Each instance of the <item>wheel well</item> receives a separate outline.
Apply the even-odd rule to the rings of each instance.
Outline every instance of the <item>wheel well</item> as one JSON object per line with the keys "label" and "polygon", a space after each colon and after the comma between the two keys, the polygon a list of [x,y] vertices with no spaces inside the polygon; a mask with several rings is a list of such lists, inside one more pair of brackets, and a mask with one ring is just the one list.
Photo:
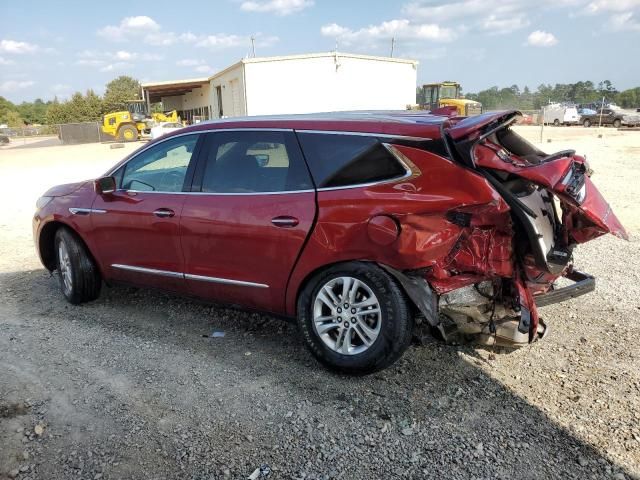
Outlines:
{"label": "wheel well", "polygon": [[53,221],[46,224],[41,230],[38,243],[39,253],[43,264],[47,270],[52,271],[56,269],[55,238],[56,233],[59,229],[63,228],[69,231],[76,239],[80,241],[96,267],[101,274],[100,268],[89,248],[79,234],[72,228],[68,225],[61,222]]}

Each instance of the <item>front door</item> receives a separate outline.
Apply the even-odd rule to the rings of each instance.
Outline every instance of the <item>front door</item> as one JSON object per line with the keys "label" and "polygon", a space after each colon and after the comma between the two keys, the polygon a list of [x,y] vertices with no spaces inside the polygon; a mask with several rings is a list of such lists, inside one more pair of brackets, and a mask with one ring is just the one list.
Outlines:
{"label": "front door", "polygon": [[185,278],[190,291],[198,296],[279,313],[284,312],[285,295],[288,279],[313,223],[316,208],[314,187],[294,134],[290,131],[246,130],[210,133],[204,143],[195,175],[194,189],[199,192],[187,196],[182,213],[181,236],[185,262]]}
{"label": "front door", "polygon": [[109,279],[177,291],[184,291],[183,261],[179,235],[180,216],[185,199],[183,191],[190,165],[199,135],[191,134],[172,138],[154,145],[135,156],[115,173],[118,189],[115,193],[96,196],[92,209],[105,212],[92,215],[93,231],[91,238],[100,262],[106,270],[103,274]]}

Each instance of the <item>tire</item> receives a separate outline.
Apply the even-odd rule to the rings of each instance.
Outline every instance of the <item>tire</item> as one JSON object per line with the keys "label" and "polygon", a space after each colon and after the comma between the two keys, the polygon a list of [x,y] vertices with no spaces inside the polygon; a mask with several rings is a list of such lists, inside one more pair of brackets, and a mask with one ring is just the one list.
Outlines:
{"label": "tire", "polygon": [[[399,359],[410,344],[413,331],[413,320],[407,300],[401,288],[389,274],[373,263],[350,262],[334,266],[314,276],[305,286],[299,296],[297,306],[299,327],[307,347],[314,357],[327,368],[342,373],[361,375],[372,373],[384,369]],[[347,285],[357,285],[355,298],[341,297],[345,279],[351,279]],[[332,300],[326,289],[332,290],[334,298],[339,300],[340,307],[334,302],[332,308],[325,300]],[[352,313],[357,310],[351,304],[366,303],[372,304],[359,307],[360,312],[373,311],[369,313]],[[368,338],[369,344],[365,343],[364,338]],[[348,343],[352,348],[345,347],[349,338]],[[344,312],[346,302],[348,311]],[[375,313],[376,305],[379,313]]]}
{"label": "tire", "polygon": [[585,119],[583,122],[583,125],[585,128],[589,128],[591,125],[591,121],[589,119]]}
{"label": "tire", "polygon": [[119,129],[118,134],[118,140],[124,142],[137,141],[138,137],[138,132],[136,128],[132,125],[124,125]]}
{"label": "tire", "polygon": [[56,258],[56,265],[61,290],[67,301],[75,305],[94,300],[99,296],[102,282],[98,269],[83,243],[71,232],[65,228],[61,228],[56,232],[54,241]]}
{"label": "tire", "polygon": [[615,129],[620,128],[622,124],[620,119],[614,119],[613,124],[612,124]]}
{"label": "tire", "polygon": [[561,126],[560,125],[560,123],[559,119],[554,119],[553,125],[557,127]]}

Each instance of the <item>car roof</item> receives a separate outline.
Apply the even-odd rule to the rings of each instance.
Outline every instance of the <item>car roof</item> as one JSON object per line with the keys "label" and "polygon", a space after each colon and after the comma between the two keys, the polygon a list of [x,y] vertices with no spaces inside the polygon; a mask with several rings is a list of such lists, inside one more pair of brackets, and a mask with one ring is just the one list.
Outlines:
{"label": "car roof", "polygon": [[192,131],[245,128],[262,128],[349,132],[418,137],[428,139],[440,138],[440,131],[442,123],[452,117],[432,115],[424,111],[351,111],[349,112],[331,112],[304,114],[237,117],[205,121],[186,128],[183,132]]}

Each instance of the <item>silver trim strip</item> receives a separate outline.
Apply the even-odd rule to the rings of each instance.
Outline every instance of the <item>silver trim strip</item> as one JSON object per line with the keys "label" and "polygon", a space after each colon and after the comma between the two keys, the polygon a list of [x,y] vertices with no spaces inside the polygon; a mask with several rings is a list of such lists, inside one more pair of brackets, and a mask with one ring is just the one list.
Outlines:
{"label": "silver trim strip", "polygon": [[112,264],[110,267],[123,270],[157,275],[170,277],[175,278],[184,278],[184,274],[179,272],[167,271],[149,268],[120,264]]}
{"label": "silver trim strip", "polygon": [[269,288],[269,285],[265,284],[251,282],[245,281],[234,280],[222,278],[197,275],[191,274],[185,274],[184,277],[188,280],[204,281],[207,282],[224,284],[231,285],[252,287],[261,288]]}
{"label": "silver trim strip", "polygon": [[236,193],[214,192],[174,192],[152,191],[124,190],[120,189],[118,192],[144,193],[159,194],[191,195],[202,195],[225,196],[245,196],[250,195],[254,196],[259,195],[280,195],[285,194],[308,193],[312,193],[316,191],[312,189],[289,191],[267,192],[240,192]]}
{"label": "silver trim strip", "polygon": [[306,133],[319,134],[338,135],[361,136],[375,137],[382,138],[394,139],[398,139],[423,142],[421,141],[432,141],[432,138],[390,134],[367,132],[342,131],[320,130],[303,130],[295,129],[295,133]]}
{"label": "silver trim strip", "polygon": [[161,270],[149,268],[120,264],[112,264],[111,267],[122,270],[164,276],[174,278],[180,278],[188,280],[204,281],[214,283],[261,288],[269,288],[269,285],[265,284],[236,280],[214,277],[205,276],[190,274],[186,274],[179,272]]}
{"label": "silver trim strip", "polygon": [[87,215],[93,213],[102,214],[107,213],[107,210],[100,209],[84,208],[71,207],[68,209],[71,214],[76,215]]}

